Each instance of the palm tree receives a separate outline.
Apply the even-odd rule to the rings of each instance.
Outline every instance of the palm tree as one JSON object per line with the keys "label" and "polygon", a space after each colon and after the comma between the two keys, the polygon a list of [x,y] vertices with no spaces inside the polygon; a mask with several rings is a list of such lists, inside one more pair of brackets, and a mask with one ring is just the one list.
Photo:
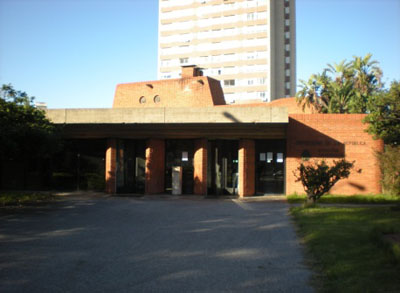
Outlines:
{"label": "palm tree", "polygon": [[351,107],[353,112],[358,112],[365,113],[367,110],[367,104],[369,99],[370,99],[379,92],[383,85],[381,81],[382,75],[382,71],[379,67],[377,61],[371,60],[372,54],[367,54],[364,58],[355,56],[352,65],[352,69],[354,73],[354,78],[355,98],[353,99]]}
{"label": "palm tree", "polygon": [[314,107],[316,111],[320,113],[326,113],[329,107],[329,95],[327,95],[327,91],[328,85],[331,81],[327,75],[325,70],[322,74],[314,74],[310,77],[308,81],[300,80],[301,86],[300,84],[301,90],[296,93],[296,99],[299,105],[301,105],[303,112],[306,107]]}
{"label": "palm tree", "polygon": [[351,66],[351,62],[346,62],[346,60],[342,60],[339,64],[334,63],[334,65],[328,64],[327,72],[329,72],[335,77],[330,84],[329,82],[329,87],[328,94],[330,98],[330,106],[327,113],[348,113],[348,106],[354,94],[352,81],[353,75],[353,71]]}
{"label": "palm tree", "polygon": [[332,82],[329,87],[330,87],[329,93],[330,97],[330,103],[329,108],[327,112],[330,113],[349,113],[349,104],[354,94],[352,81],[348,79],[344,79],[343,81],[339,82]]}
{"label": "palm tree", "polygon": [[328,64],[328,68],[326,70],[334,75],[335,75],[335,80],[338,84],[342,84],[346,80],[351,78],[352,77],[352,73],[351,62],[346,62],[346,60],[344,60],[339,63],[340,64],[334,63],[334,65]]}
{"label": "palm tree", "polygon": [[368,108],[368,104],[372,102],[377,94],[380,92],[383,86],[381,82],[382,71],[377,65],[377,61],[371,61],[371,54],[367,54],[364,58],[360,57],[355,57],[352,61],[348,62],[344,60],[337,64],[328,64],[327,68],[323,70],[322,74],[313,74],[307,82],[301,81],[300,89],[296,95],[297,102],[302,106],[303,110],[307,107],[313,106],[319,113],[366,113]]}

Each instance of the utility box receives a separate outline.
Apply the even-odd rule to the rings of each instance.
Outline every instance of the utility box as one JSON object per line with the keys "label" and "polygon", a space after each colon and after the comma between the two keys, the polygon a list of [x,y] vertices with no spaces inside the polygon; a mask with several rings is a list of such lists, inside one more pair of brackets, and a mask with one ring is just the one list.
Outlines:
{"label": "utility box", "polygon": [[174,195],[178,195],[182,194],[182,167],[180,166],[176,166],[172,167],[172,194]]}

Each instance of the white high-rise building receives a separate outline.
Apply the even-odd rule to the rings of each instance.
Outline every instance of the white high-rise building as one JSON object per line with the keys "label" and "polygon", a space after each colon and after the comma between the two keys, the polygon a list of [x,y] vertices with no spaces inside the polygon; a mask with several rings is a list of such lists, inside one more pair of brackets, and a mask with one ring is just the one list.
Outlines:
{"label": "white high-rise building", "polygon": [[159,0],[158,76],[159,79],[180,78],[181,66],[188,65],[196,65],[203,68],[203,74],[220,80],[224,91],[226,102],[230,103],[258,99],[267,101],[295,95],[296,86],[295,0]]}

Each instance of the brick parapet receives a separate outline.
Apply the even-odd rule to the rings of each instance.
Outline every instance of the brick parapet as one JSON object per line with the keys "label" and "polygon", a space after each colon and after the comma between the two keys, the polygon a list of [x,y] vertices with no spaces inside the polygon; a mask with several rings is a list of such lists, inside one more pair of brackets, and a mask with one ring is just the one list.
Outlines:
{"label": "brick parapet", "polygon": [[122,84],[117,85],[113,104],[113,108],[136,108],[191,107],[210,107],[216,105],[224,105],[225,102],[220,82],[209,77],[203,76],[196,76],[194,77],[188,77],[177,79],[170,79],[155,81],[138,82]]}

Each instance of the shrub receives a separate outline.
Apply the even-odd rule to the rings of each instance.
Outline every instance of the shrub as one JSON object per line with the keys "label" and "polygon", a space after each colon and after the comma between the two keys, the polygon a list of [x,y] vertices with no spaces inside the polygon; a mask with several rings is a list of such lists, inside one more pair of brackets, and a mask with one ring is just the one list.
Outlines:
{"label": "shrub", "polygon": [[52,187],[57,190],[71,190],[76,188],[76,175],[71,173],[63,172],[55,172],[53,173],[52,174]]}
{"label": "shrub", "polygon": [[384,192],[388,194],[400,196],[400,146],[393,146],[387,145],[384,152],[378,154],[379,161],[382,174],[382,185]]}
{"label": "shrub", "polygon": [[314,203],[323,195],[329,191],[340,179],[346,178],[350,175],[350,171],[354,166],[354,162],[349,162],[344,159],[337,161],[333,161],[333,165],[330,166],[323,160],[319,162],[315,161],[312,163],[301,163],[294,173],[296,178],[296,182],[301,182],[306,192],[308,201]]}
{"label": "shrub", "polygon": [[85,176],[87,183],[87,189],[89,190],[100,191],[104,191],[105,187],[105,179],[103,175],[102,174],[92,173],[86,173]]}

